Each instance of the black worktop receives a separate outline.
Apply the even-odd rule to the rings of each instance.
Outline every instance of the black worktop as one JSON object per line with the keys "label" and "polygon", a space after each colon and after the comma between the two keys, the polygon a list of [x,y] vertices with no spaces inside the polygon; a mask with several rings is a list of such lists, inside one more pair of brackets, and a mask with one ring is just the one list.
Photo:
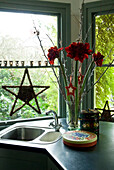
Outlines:
{"label": "black worktop", "polygon": [[[58,167],[59,169],[74,170],[102,170],[100,169],[107,170],[113,170],[114,168],[114,123],[110,122],[105,122],[101,121],[100,123],[99,132],[99,137],[96,146],[87,149],[83,149],[77,148],[79,149],[69,147],[63,144],[63,142],[62,138],[56,142],[51,144],[45,145],[32,144],[28,142],[29,143],[23,142],[15,142],[9,141],[9,142],[1,140],[0,141],[0,147],[10,148],[11,149],[28,150],[34,152],[45,152],[54,162]],[[61,121],[65,129],[67,128],[65,121],[65,119],[61,119],[58,121]],[[30,124],[33,124],[38,123],[38,126],[42,125],[43,121],[39,121],[41,122],[30,122]],[[49,124],[49,120],[44,120],[45,124]],[[29,122],[26,123],[29,124]]]}

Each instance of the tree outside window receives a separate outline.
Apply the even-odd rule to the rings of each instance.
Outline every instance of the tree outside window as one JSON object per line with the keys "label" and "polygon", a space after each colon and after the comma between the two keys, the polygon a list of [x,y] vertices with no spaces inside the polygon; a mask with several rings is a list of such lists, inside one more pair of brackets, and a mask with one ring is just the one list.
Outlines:
{"label": "tree outside window", "polygon": [[[107,14],[105,15],[100,15],[95,17],[95,31],[96,47],[96,52],[99,51],[105,56],[105,58],[102,67],[97,67],[95,71],[96,75],[95,79],[97,80],[99,76],[103,73],[106,68],[106,67],[114,58],[114,14]],[[95,94],[96,100],[96,107],[99,108],[103,108],[105,104],[106,100],[108,100],[111,107],[114,107],[114,63],[103,76],[100,80],[98,84],[97,83],[95,88],[96,96]]]}
{"label": "tree outside window", "polygon": [[[57,45],[57,16],[44,15],[34,14],[16,13],[10,12],[0,12],[0,20],[1,24],[0,31],[0,60],[1,64],[0,73],[0,120],[6,120],[26,118],[36,118],[34,117],[44,116],[46,111],[53,110],[58,112],[58,87],[54,76],[51,68],[46,63],[47,61],[42,52],[39,41],[38,41],[37,37],[34,33],[35,29],[34,28],[35,26],[38,30],[44,47],[45,53],[49,53],[47,51],[52,45],[52,43],[48,37],[48,36],[52,38],[54,44]],[[2,88],[3,85],[15,86],[19,86],[21,82],[24,73],[24,69],[20,68],[22,65],[22,61],[24,61],[24,66],[30,66],[29,72],[31,79],[33,85],[40,85],[44,86],[49,85],[50,89],[46,90],[45,92],[38,96],[38,100],[39,104],[42,114],[40,115],[28,106],[26,105],[11,117],[9,115],[10,111],[16,97],[14,96],[3,89]],[[24,103],[20,100],[18,100],[16,107],[20,106]],[[11,60],[13,62],[13,66],[9,70]],[[36,105],[34,100],[32,100],[31,103],[35,108],[35,104]],[[29,85],[29,80],[28,82],[26,78],[25,85]],[[56,67],[55,70],[58,75],[58,67]],[[18,89],[12,89],[17,93],[18,93]],[[18,68],[15,67],[18,60]],[[33,66],[31,68],[31,61],[33,62]],[[5,61],[8,63],[5,65]]]}

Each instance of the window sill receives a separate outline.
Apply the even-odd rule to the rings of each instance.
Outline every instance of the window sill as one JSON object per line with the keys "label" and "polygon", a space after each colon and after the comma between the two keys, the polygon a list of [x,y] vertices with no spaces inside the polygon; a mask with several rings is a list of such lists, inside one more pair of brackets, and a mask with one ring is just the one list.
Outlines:
{"label": "window sill", "polygon": [[1,130],[7,127],[16,123],[22,122],[33,121],[37,121],[44,120],[53,119],[53,116],[45,116],[43,117],[32,118],[22,119],[10,120],[0,121],[0,130]]}

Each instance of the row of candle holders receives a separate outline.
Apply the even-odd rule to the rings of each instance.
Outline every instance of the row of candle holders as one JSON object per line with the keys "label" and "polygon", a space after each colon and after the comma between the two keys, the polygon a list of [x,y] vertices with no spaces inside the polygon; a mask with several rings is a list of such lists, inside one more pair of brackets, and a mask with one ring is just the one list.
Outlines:
{"label": "row of candle holders", "polygon": [[[14,61],[16,62],[12,61],[7,62],[9,61],[0,61],[0,68],[2,66],[6,66],[4,67],[8,66],[8,62],[9,64],[9,66],[13,66],[13,63],[15,66],[19,67],[17,66],[24,66],[25,65],[25,61],[20,61],[21,65],[19,65],[19,61]],[[48,66],[48,61],[44,61],[43,66],[46,65],[44,66]],[[30,66],[34,66],[34,62],[35,61],[30,61]],[[38,61],[38,66],[42,66],[42,62],[40,61]],[[35,63],[36,64],[36,61]],[[16,64],[14,64],[14,63],[15,63]],[[35,65],[35,66],[36,66],[36,65]]]}

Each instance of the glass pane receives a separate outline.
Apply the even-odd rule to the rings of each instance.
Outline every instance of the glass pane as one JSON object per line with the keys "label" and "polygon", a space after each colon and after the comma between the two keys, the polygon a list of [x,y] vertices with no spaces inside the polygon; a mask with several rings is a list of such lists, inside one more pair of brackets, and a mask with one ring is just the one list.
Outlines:
{"label": "glass pane", "polygon": [[20,67],[22,65],[21,61],[24,61],[24,65],[30,65],[30,61],[33,61],[33,66],[38,66],[38,61],[41,61],[41,65],[45,65],[46,58],[45,58],[41,48],[40,43],[36,34],[35,35],[35,31],[34,26],[39,32],[39,36],[42,42],[45,53],[47,56],[47,51],[52,45],[52,43],[49,38],[50,37],[55,45],[57,45],[57,16],[42,15],[34,14],[18,13],[4,12],[0,12],[0,61],[2,61],[2,66],[4,66],[4,61],[7,61],[7,64],[9,67],[10,63],[9,61],[13,61],[13,65],[15,66],[17,60]]}
{"label": "glass pane", "polygon": [[[106,14],[108,15],[103,15],[97,16],[95,22],[96,20],[96,27],[95,29],[96,33],[95,38],[96,36],[96,52],[98,51],[102,53],[105,57],[105,58],[103,62],[103,66],[101,67],[97,67],[95,71],[96,75],[95,78],[95,82],[100,77],[105,70],[106,69],[106,65],[104,64],[109,64],[114,58],[114,37],[113,39],[114,31],[114,14]],[[106,100],[108,100],[111,109],[114,109],[114,65],[112,65],[112,67],[108,69],[101,79],[100,80],[96,85],[95,89],[96,97],[96,107],[99,108],[103,108],[105,104]]]}
{"label": "glass pane", "polygon": [[[96,107],[99,108],[103,108],[105,104],[106,100],[108,100],[111,107],[112,107],[113,104],[114,106],[114,67],[112,67],[107,70],[107,71],[100,80],[97,84],[95,88],[96,90]],[[96,80],[98,80],[98,79],[102,73],[103,73],[106,68],[107,67],[100,67],[96,69]]]}
{"label": "glass pane", "polygon": [[114,56],[114,14],[106,14],[108,15],[104,15],[96,16],[95,21],[96,26],[95,29],[96,47],[95,45],[96,49],[96,53],[98,51],[102,53],[103,56],[105,56],[103,64],[107,64],[112,61],[113,57],[114,58],[113,54]]}
{"label": "glass pane", "polygon": [[[29,73],[32,83],[33,86],[49,86],[51,87],[39,95],[37,97],[38,103],[42,114],[40,115],[30,107],[31,106],[26,105],[18,111],[17,111],[11,118],[9,114],[13,105],[15,100],[15,96],[10,93],[1,87],[4,86],[20,86],[24,72],[24,69],[0,69],[0,114],[0,119],[1,121],[4,120],[19,119],[24,118],[33,118],[41,116],[44,116],[46,111],[53,110],[57,112],[58,112],[58,86],[56,82],[55,77],[53,73],[51,68],[44,69],[38,68],[34,68],[36,69],[30,68],[32,69],[28,69]],[[19,98],[16,104],[14,110],[18,108],[24,104]],[[23,86],[29,86],[30,84],[29,80],[28,82],[28,78],[26,75],[24,82],[23,81]],[[19,89],[19,88],[7,88],[16,94],[17,96]],[[37,109],[35,100],[33,98],[29,103]],[[42,89],[34,88],[33,88],[36,95]],[[57,74],[58,76],[58,68],[55,69]]]}
{"label": "glass pane", "polygon": [[[34,26],[39,32],[39,34],[46,56],[48,52],[47,50],[53,45],[49,37],[50,37],[55,45],[57,45],[57,16],[44,15],[34,14],[22,13],[4,12],[0,12],[0,70],[0,121],[6,120],[17,119],[28,118],[32,118],[40,116],[44,116],[45,112],[51,110],[58,112],[58,86],[54,75],[52,69],[48,67],[32,68],[28,69],[33,85],[40,86],[38,85],[45,86],[50,86],[50,88],[45,91],[37,96],[38,101],[42,114],[42,115],[37,114],[30,106],[26,105],[15,113],[12,117],[9,116],[13,103],[14,105],[15,98],[12,94],[2,88],[2,86],[19,86],[21,82],[24,73],[24,69],[17,68],[13,68],[13,66],[28,66],[46,66],[46,62],[47,60],[44,56],[40,43],[36,34],[34,33],[35,31]],[[22,106],[23,102],[19,99],[16,105],[16,108]],[[10,89],[10,90],[17,94],[19,89],[18,88]],[[37,107],[34,99],[30,101],[32,106]],[[12,66],[12,68],[3,69],[4,66]],[[59,69],[58,68],[54,68],[58,76]],[[39,89],[35,88],[35,93],[37,93]],[[29,87],[29,84],[26,79],[24,83],[26,82]],[[55,60],[55,64],[57,64],[56,62]]]}

